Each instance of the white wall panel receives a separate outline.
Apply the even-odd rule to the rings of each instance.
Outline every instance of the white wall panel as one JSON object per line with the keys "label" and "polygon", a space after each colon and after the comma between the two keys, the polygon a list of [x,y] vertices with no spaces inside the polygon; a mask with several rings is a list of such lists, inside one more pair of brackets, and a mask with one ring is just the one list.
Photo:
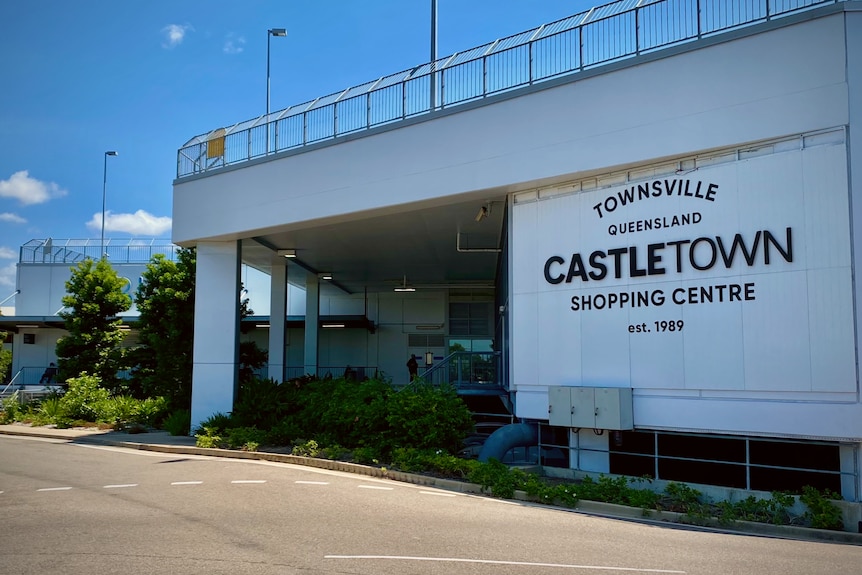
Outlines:
{"label": "white wall panel", "polygon": [[808,271],[807,278],[809,298],[808,302],[812,377],[811,386],[812,391],[829,392],[848,392],[853,393],[857,391],[856,372],[853,364],[845,359],[853,356],[855,336],[852,323],[847,321],[853,314],[852,294],[845,287],[852,284],[850,268],[843,267],[823,270]]}
{"label": "white wall panel", "polygon": [[[519,362],[529,362],[531,350],[537,350],[542,385],[622,385],[680,396],[687,392],[737,392],[741,400],[758,391],[777,401],[800,401],[806,394],[856,391],[852,290],[846,172],[843,168],[846,146],[831,144],[803,150],[799,147],[702,167],[694,172],[536,200],[538,211],[519,203],[512,209],[513,281],[524,275],[537,276],[538,323],[526,338],[515,323],[512,348],[515,356],[515,387],[536,381],[520,378]],[[533,313],[519,306],[532,301],[526,292],[515,295],[514,318]],[[698,214],[683,225],[664,225],[680,214]],[[670,413],[661,420],[661,427],[682,428]],[[816,421],[808,429],[809,434],[820,435]],[[527,212],[527,226],[521,227],[520,211]],[[575,230],[565,225],[575,219],[582,224]],[[634,303],[637,294],[645,294],[648,300]],[[578,348],[581,352],[573,358],[565,351]],[[536,250],[518,249],[522,241]]]}
{"label": "white wall panel", "polygon": [[[808,318],[808,306],[807,275],[804,270],[774,274],[762,274],[756,278],[757,300],[743,304],[743,328],[742,335],[745,352],[744,363],[745,390],[802,391],[811,391],[810,336]],[[843,361],[848,362],[851,358],[845,357]],[[849,284],[843,287],[848,290]]]}
{"label": "white wall panel", "polygon": [[511,349],[512,365],[512,381],[517,382],[518,386],[539,384],[539,361],[540,357],[538,299],[536,294],[513,295],[513,302],[511,307],[512,329],[512,341],[514,342],[516,333],[518,345],[512,345]]}

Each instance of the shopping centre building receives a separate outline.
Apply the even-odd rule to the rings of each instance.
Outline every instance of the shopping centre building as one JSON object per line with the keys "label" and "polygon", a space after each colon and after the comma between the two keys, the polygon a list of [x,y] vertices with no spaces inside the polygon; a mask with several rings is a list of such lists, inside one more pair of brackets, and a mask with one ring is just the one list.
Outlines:
{"label": "shopping centre building", "polygon": [[[862,249],[862,1],[672,0],[653,2],[623,0],[264,116],[211,130],[180,148],[174,190],[173,243],[198,249],[192,411],[193,423],[233,408],[239,336],[250,329],[269,351],[268,376],[282,380],[301,373],[339,373],[349,367],[407,382],[406,359],[415,353],[430,380],[454,380],[464,392],[500,397],[516,425],[531,425],[536,434],[511,434],[511,447],[533,442],[539,462],[552,468],[679,480],[751,491],[821,486],[858,502],[862,493],[862,403],[859,386],[860,286],[855,280]],[[267,273],[270,279],[269,314],[240,321],[238,298],[243,264]]]}

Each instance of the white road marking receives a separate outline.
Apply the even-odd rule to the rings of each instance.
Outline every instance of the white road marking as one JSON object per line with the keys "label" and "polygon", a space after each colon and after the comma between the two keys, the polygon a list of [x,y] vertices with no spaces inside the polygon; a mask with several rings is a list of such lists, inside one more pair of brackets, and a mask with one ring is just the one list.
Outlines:
{"label": "white road marking", "polygon": [[232,480],[231,483],[234,484],[261,484],[266,483],[266,480]]}
{"label": "white road marking", "polygon": [[72,490],[73,488],[69,486],[64,486],[64,487],[42,488],[36,490],[39,492],[60,491],[65,491]]}
{"label": "white road marking", "polygon": [[125,488],[137,487],[139,485],[137,484],[115,484],[111,485],[107,485],[103,486],[104,489]]}
{"label": "white road marking", "polygon": [[498,499],[495,499],[491,497],[478,497],[481,499],[490,502],[500,503],[519,506],[522,505],[518,502],[510,501]]}
{"label": "white road marking", "polygon": [[450,493],[437,492],[425,491],[420,491],[419,493],[421,494],[438,496],[445,497],[456,497],[457,495]]}
{"label": "white road marking", "polygon": [[177,482],[172,482],[171,485],[177,485],[175,486],[184,485],[199,485],[203,483],[203,481],[179,481]]}
{"label": "white road marking", "polygon": [[357,555],[325,555],[324,559],[365,559],[388,560],[417,561],[446,562],[504,565],[532,566],[605,571],[618,571],[642,573],[685,574],[687,571],[659,569],[639,568],[612,566],[603,566],[568,564],[490,560],[457,558],[435,557]]}
{"label": "white road marking", "polygon": [[298,480],[293,483],[299,484],[316,485],[329,485],[329,482],[317,481],[306,481]]}
{"label": "white road marking", "polygon": [[361,488],[379,490],[394,490],[394,488],[392,487],[388,487],[369,485],[359,485],[356,487]]}

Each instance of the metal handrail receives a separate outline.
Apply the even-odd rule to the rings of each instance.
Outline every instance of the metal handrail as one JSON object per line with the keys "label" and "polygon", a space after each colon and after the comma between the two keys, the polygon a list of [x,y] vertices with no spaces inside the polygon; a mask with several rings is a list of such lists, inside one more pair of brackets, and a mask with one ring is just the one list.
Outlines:
{"label": "metal handrail", "polygon": [[174,262],[179,247],[165,239],[141,239],[107,240],[103,246],[98,240],[86,239],[56,239],[49,238],[30,240],[20,247],[19,264],[44,264],[65,263],[74,264],[88,258],[98,260],[105,252],[112,263],[149,263],[154,255],[161,254]]}
{"label": "metal handrail", "polygon": [[[416,385],[420,382],[432,385],[451,385],[457,389],[474,388],[502,388],[497,376],[498,372],[497,366],[500,356],[500,352],[490,351],[454,351],[441,360],[418,374],[415,380],[406,386],[407,388]],[[476,372],[477,365],[474,358],[481,358],[485,364],[481,366],[484,377],[478,379]],[[468,368],[464,369],[464,362],[459,361],[466,357]],[[453,366],[455,368],[454,379],[452,371]]]}
{"label": "metal handrail", "polygon": [[313,100],[196,136],[177,151],[177,179],[287,150],[295,149],[429,113],[562,76],[581,72],[624,59],[828,4],[859,0],[737,0],[731,4],[724,0],[617,0],[536,28],[501,39]]}
{"label": "metal handrail", "polygon": [[16,379],[21,375],[23,370],[19,368],[19,370],[11,379],[8,383],[3,389],[4,390],[0,391],[0,396],[5,396],[9,388],[14,384]]}

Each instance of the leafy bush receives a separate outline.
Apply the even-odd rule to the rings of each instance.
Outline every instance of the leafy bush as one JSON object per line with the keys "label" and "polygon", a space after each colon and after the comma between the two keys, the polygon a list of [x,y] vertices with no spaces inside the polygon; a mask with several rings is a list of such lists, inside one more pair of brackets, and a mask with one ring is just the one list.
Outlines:
{"label": "leafy bush", "polygon": [[231,415],[222,413],[216,413],[211,416],[202,422],[196,433],[203,432],[205,435],[209,429],[216,433],[222,432],[232,427],[237,427],[233,421]]}
{"label": "leafy bush", "polygon": [[1,400],[0,401],[0,424],[7,424],[16,421],[20,414],[20,407],[19,403],[18,392],[16,391],[10,396]]}
{"label": "leafy bush", "polygon": [[152,426],[158,425],[165,416],[168,408],[168,400],[164,397],[157,397],[155,398],[147,398],[139,401],[135,421],[142,424]]}
{"label": "leafy bush", "polygon": [[162,428],[167,431],[173,436],[187,436],[190,432],[190,425],[191,415],[189,410],[179,410],[171,413],[162,423]]}
{"label": "leafy bush", "polygon": [[793,521],[789,511],[795,501],[792,495],[781,492],[773,492],[770,499],[761,499],[751,496],[736,502],[721,501],[716,504],[716,514],[720,522],[727,523],[737,520],[770,523],[777,525],[789,524]]}
{"label": "leafy bush", "polygon": [[389,397],[394,393],[388,384],[373,379],[359,383],[342,379],[317,379],[302,382],[301,386],[294,388],[292,401],[299,405],[290,417],[303,437],[313,437],[326,444],[340,444],[351,448],[369,446],[381,449],[389,443],[389,432],[386,422],[386,411]]}
{"label": "leafy bush", "polygon": [[810,486],[805,486],[799,500],[808,508],[803,515],[803,519],[813,528],[836,530],[843,530],[843,524],[841,509],[830,500],[841,500],[843,496],[828,489],[822,492]]}
{"label": "leafy bush", "polygon": [[361,464],[373,464],[375,465],[380,463],[380,454],[376,449],[369,447],[361,447],[353,450],[352,453],[352,458],[353,462]]}
{"label": "leafy bush", "polygon": [[212,427],[203,426],[196,435],[196,446],[204,448],[220,448],[226,445],[225,444],[217,429]]}
{"label": "leafy bush", "polygon": [[259,445],[266,442],[267,433],[254,427],[234,427],[226,429],[223,433],[224,439],[227,447],[249,451],[257,451]]}
{"label": "leafy bush", "polygon": [[407,472],[427,472],[436,473],[448,477],[466,478],[480,463],[474,460],[461,458],[439,450],[423,450],[412,448],[398,448],[393,451],[391,463],[394,468]]}
{"label": "leafy bush", "polygon": [[293,447],[292,454],[293,455],[308,457],[316,457],[320,451],[317,441],[313,440],[305,441],[299,439]]}
{"label": "leafy bush", "polygon": [[83,373],[78,377],[67,379],[68,387],[66,392],[60,399],[60,407],[64,418],[89,422],[95,422],[100,420],[99,405],[104,405],[109,396],[109,392],[100,386],[100,381],[98,377]]}
{"label": "leafy bush", "polygon": [[472,414],[452,386],[435,387],[428,384],[419,384],[391,395],[386,420],[392,436],[399,447],[413,447],[419,449],[441,449],[455,454],[461,447],[465,438],[473,429]]}

